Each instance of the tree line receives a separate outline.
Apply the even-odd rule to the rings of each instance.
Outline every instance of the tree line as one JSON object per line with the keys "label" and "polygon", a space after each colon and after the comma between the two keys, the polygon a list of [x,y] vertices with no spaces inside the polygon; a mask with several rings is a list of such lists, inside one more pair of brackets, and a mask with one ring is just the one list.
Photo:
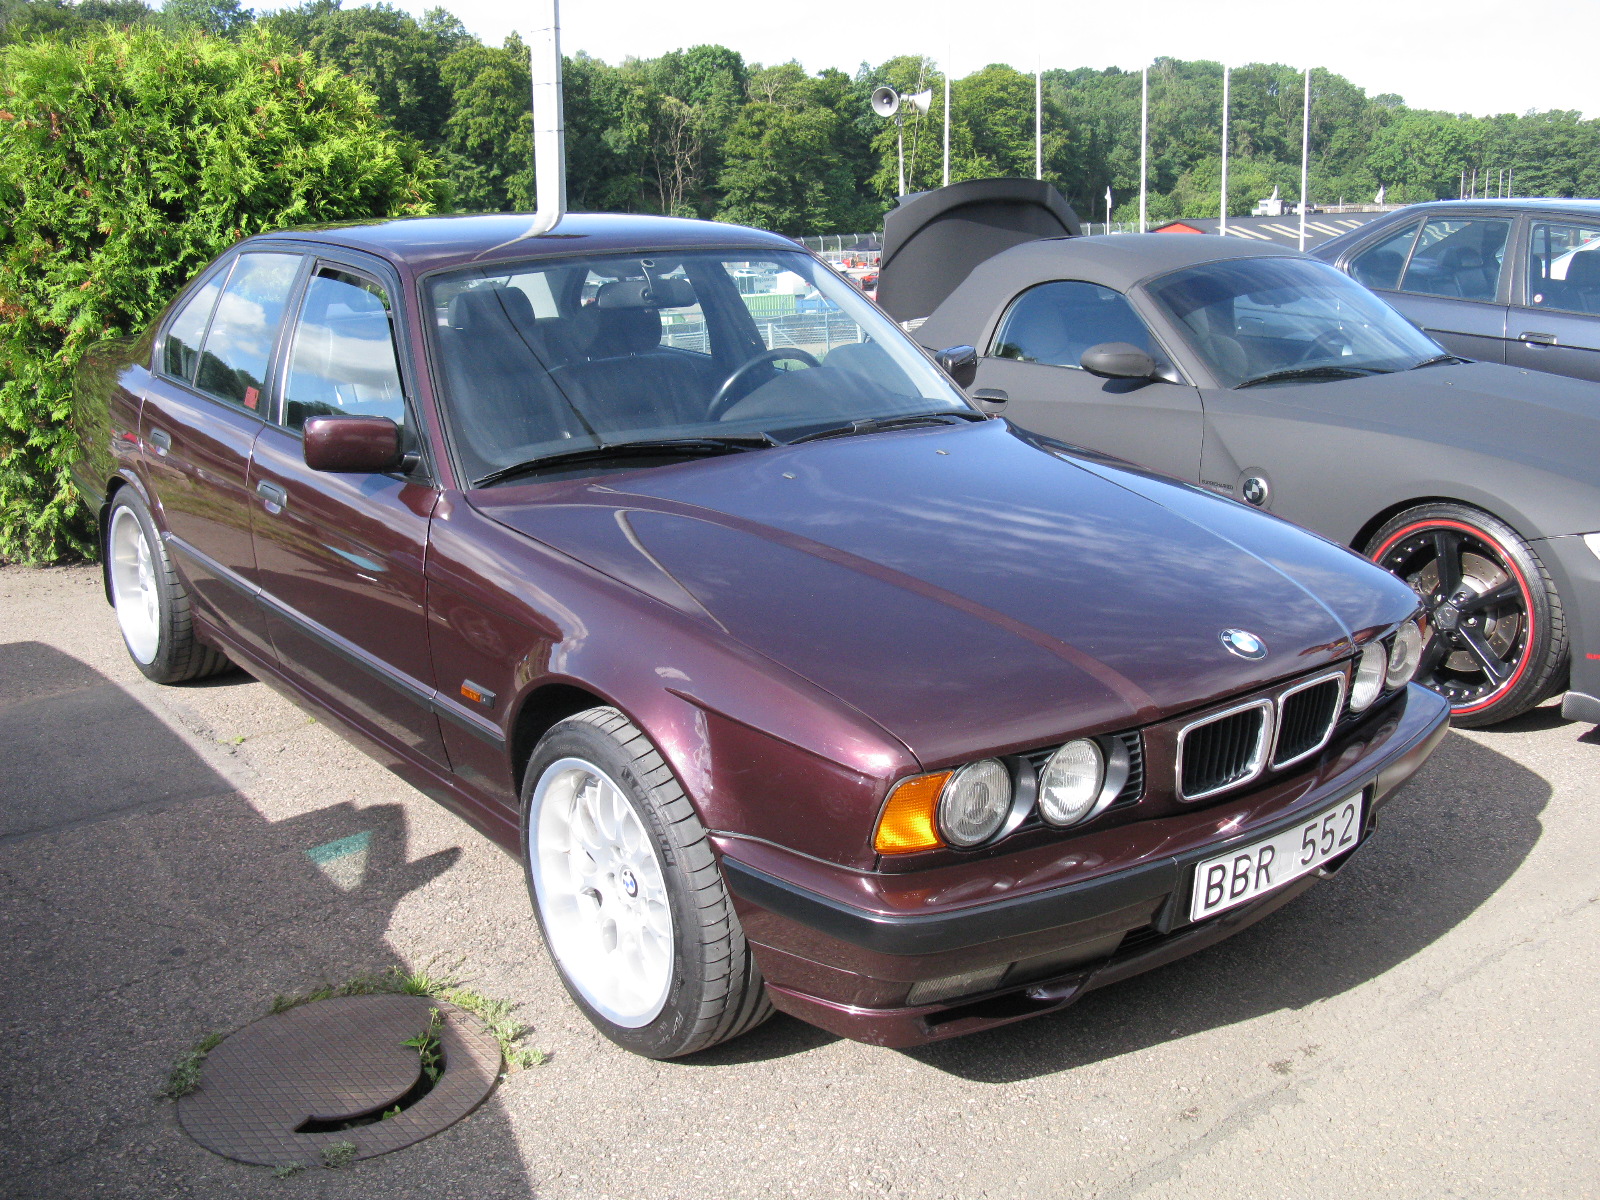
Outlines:
{"label": "tree line", "polygon": [[[832,68],[809,74],[796,63],[760,65],[721,45],[700,45],[612,66],[582,54],[567,59],[565,80],[570,200],[574,209],[653,212],[735,221],[795,234],[871,230],[895,200],[896,127],[872,114],[867,99],[877,86],[935,93],[931,111],[905,122],[908,185],[913,191],[940,185],[944,78],[929,59],[906,55],[847,74]],[[533,202],[528,50],[515,34],[499,47],[486,45],[440,8],[417,19],[384,3],[349,8],[324,0],[259,17],[234,0],[169,0],[158,13],[137,0],[0,0],[0,44],[75,32],[94,25],[155,26],[232,38],[257,25],[367,86],[394,130],[414,140],[439,164],[456,211],[527,209]],[[1600,123],[1565,110],[1476,118],[1406,107],[1397,94],[1369,95],[1339,75],[1318,68],[1312,75],[1310,194],[1313,203],[1370,201],[1381,186],[1394,203],[1456,196],[1463,172],[1479,171],[1479,189],[1496,188],[1507,170],[1519,195],[1600,195]],[[1115,220],[1136,215],[1139,160],[1139,72],[1081,69],[1052,69],[1043,74],[1043,169],[1085,219],[1105,220],[1105,189],[1113,191]],[[1219,208],[1222,68],[1218,63],[1161,58],[1150,69],[1150,214],[1155,218],[1216,216]],[[1302,74],[1281,64],[1252,64],[1232,71],[1229,213],[1239,216],[1276,187],[1286,200],[1298,200],[1302,102]],[[1034,174],[1034,78],[997,63],[952,81],[951,179]]]}

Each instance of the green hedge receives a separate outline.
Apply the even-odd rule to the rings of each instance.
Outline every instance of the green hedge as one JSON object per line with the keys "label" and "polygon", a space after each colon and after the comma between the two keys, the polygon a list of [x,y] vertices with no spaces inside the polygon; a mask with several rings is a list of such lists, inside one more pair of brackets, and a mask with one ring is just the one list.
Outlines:
{"label": "green hedge", "polygon": [[260,32],[231,43],[198,34],[109,30],[70,41],[48,39],[0,49],[0,558],[41,564],[93,553],[87,517],[69,480],[71,375],[84,350],[98,340],[138,331],[157,315],[180,286],[228,245],[249,234],[295,225],[432,212],[441,200],[438,168],[410,141],[389,131],[368,90]]}

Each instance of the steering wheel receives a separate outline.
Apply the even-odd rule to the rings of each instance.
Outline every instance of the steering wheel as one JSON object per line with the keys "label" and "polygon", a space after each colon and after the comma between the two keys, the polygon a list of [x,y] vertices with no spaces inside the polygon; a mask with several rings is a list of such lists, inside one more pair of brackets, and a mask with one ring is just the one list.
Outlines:
{"label": "steering wheel", "polygon": [[758,366],[782,360],[797,361],[816,369],[822,365],[813,355],[801,349],[788,347],[766,350],[754,356],[733,371],[723,382],[711,400],[708,410],[708,420],[720,420],[744,396],[735,394],[735,387]]}

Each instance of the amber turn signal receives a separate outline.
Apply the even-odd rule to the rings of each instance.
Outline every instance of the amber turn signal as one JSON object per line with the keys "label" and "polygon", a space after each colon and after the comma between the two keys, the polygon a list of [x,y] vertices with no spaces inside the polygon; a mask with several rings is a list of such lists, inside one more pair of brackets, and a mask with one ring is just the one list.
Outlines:
{"label": "amber turn signal", "polygon": [[936,815],[941,793],[952,772],[945,771],[905,779],[893,789],[884,807],[874,840],[874,848],[881,854],[902,854],[941,847],[944,843],[937,830]]}

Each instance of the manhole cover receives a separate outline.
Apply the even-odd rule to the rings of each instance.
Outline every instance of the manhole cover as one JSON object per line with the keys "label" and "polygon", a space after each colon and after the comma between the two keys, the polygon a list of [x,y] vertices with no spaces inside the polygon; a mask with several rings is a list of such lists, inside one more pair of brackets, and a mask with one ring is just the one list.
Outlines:
{"label": "manhole cover", "polygon": [[[198,1089],[178,1100],[178,1117],[184,1129],[201,1145],[232,1160],[261,1165],[319,1164],[325,1147],[343,1141],[356,1145],[355,1158],[367,1158],[405,1147],[441,1131],[471,1112],[492,1090],[502,1065],[498,1042],[475,1018],[448,1004],[417,996],[376,995],[331,999],[308,1004],[257,1021],[222,1042],[206,1058]],[[399,1113],[375,1123],[340,1129],[339,1124],[388,1111],[419,1086],[422,1072],[418,1049],[402,1044],[427,1029],[432,1008],[439,1008],[443,1070],[433,1088]]]}

